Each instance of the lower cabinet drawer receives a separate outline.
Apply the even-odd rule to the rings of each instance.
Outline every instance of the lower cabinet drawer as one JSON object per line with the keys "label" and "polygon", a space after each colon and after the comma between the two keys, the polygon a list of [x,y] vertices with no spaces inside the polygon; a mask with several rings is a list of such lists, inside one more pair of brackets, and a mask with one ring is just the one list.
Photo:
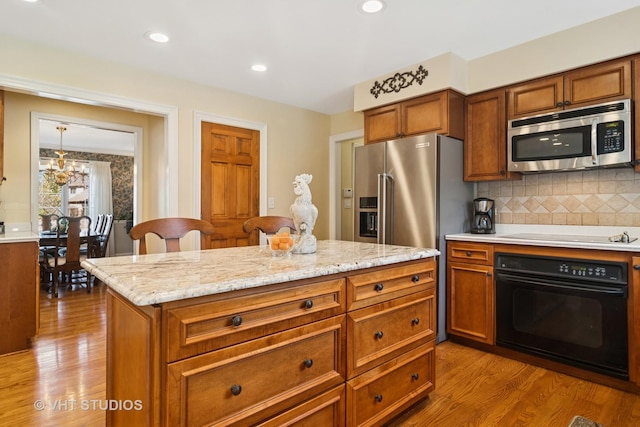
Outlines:
{"label": "lower cabinet drawer", "polygon": [[345,425],[345,386],[341,385],[303,403],[290,410],[276,416],[263,423],[256,424],[260,427],[280,427],[285,426],[308,427],[340,427]]}
{"label": "lower cabinet drawer", "polygon": [[394,360],[386,363],[347,382],[347,426],[366,426],[381,425],[421,399],[435,389],[435,340],[408,352]]}
{"label": "lower cabinet drawer", "polygon": [[344,358],[345,331],[344,322],[346,317],[342,315],[180,361],[168,365],[167,375],[166,424],[174,426],[229,425],[246,425],[261,422],[302,402],[332,387],[343,383],[345,379]]}
{"label": "lower cabinet drawer", "polygon": [[347,334],[350,338],[347,351],[347,378],[349,379],[424,343],[434,340],[436,335],[436,311],[435,288],[431,289],[383,303],[351,312],[347,314]]}
{"label": "lower cabinet drawer", "polygon": [[163,315],[167,320],[166,336],[167,348],[167,361],[171,362],[229,346],[322,319],[338,315],[345,312],[345,279],[339,278],[259,293],[233,297],[222,297],[218,300],[168,309]]}
{"label": "lower cabinet drawer", "polygon": [[405,263],[399,266],[385,268],[354,275],[347,277],[347,311],[355,310],[414,293],[427,288],[432,288],[436,286],[436,265],[433,259]]}

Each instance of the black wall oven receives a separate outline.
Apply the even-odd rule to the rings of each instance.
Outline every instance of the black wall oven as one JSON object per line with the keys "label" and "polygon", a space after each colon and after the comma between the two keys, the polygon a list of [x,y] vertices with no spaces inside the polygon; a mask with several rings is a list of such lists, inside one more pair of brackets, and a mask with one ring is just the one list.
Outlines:
{"label": "black wall oven", "polygon": [[628,380],[628,352],[627,303],[628,287],[627,264],[612,262],[498,253],[496,257],[496,340],[498,345],[558,361],[584,369]]}

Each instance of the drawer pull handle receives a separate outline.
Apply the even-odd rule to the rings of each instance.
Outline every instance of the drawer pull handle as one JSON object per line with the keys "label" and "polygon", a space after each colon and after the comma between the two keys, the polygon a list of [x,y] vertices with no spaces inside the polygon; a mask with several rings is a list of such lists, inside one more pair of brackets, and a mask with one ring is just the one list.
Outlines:
{"label": "drawer pull handle", "polygon": [[378,283],[374,286],[374,290],[378,292],[381,292],[384,288],[384,287],[383,283]]}
{"label": "drawer pull handle", "polygon": [[307,368],[311,368],[313,365],[313,360],[311,359],[305,359],[303,362],[304,366]]}
{"label": "drawer pull handle", "polygon": [[416,283],[420,281],[420,276],[418,275],[413,275],[411,281],[412,279],[412,282]]}
{"label": "drawer pull handle", "polygon": [[379,394],[375,394],[374,397],[375,401],[379,403],[382,402],[383,398],[383,396]]}
{"label": "drawer pull handle", "polygon": [[419,378],[419,374],[417,373],[415,373],[411,375],[412,380],[417,381]]}
{"label": "drawer pull handle", "polygon": [[466,251],[466,256],[469,257],[473,254],[472,253],[471,251]]}
{"label": "drawer pull handle", "polygon": [[416,318],[412,319],[411,323],[413,324],[411,325],[418,325],[420,322],[419,318]]}
{"label": "drawer pull handle", "polygon": [[640,264],[637,264],[632,267],[636,270],[640,270]]}
{"label": "drawer pull handle", "polygon": [[377,339],[381,339],[383,336],[384,335],[382,331],[379,331],[375,332],[375,338]]}
{"label": "drawer pull handle", "polygon": [[241,392],[242,391],[242,387],[240,385],[236,384],[235,384],[231,386],[231,389],[230,389],[233,396],[238,396]]}
{"label": "drawer pull handle", "polygon": [[311,309],[313,306],[313,301],[311,300],[306,300],[304,303],[304,308],[309,309]]}
{"label": "drawer pull handle", "polygon": [[241,316],[237,315],[238,316],[234,316],[231,321],[233,326],[236,327],[240,326],[242,324],[243,320]]}

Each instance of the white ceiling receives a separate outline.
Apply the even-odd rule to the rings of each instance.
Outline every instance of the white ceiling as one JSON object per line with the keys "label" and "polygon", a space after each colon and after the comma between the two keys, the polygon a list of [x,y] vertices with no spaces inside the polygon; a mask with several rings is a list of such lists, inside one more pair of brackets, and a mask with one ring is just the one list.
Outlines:
{"label": "white ceiling", "polygon": [[[121,155],[133,156],[136,137],[134,133],[99,128],[81,124],[41,119],[39,122],[39,148],[60,149],[60,132],[56,127],[61,126],[66,128],[62,136],[62,147],[65,152],[74,151]],[[68,155],[66,159],[71,159]]]}
{"label": "white ceiling", "polygon": [[[386,8],[377,15],[364,14],[358,7],[362,0],[43,0],[29,4],[22,0],[1,0],[0,5],[0,32],[86,55],[154,71],[204,84],[329,114],[353,110],[353,86],[450,51],[466,60],[482,56],[640,5],[640,0],[386,0]],[[172,39],[164,45],[149,42],[143,35],[149,31],[165,31]],[[260,74],[249,70],[255,61],[267,65],[269,71]]]}

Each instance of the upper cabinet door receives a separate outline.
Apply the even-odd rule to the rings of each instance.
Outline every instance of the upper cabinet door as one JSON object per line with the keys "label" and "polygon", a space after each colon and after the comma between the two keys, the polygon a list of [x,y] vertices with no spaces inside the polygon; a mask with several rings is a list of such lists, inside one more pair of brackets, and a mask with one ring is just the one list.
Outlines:
{"label": "upper cabinet door", "polygon": [[508,120],[590,105],[627,98],[631,98],[632,92],[631,60],[621,60],[585,67],[553,77],[538,79],[524,84],[511,87],[508,92]]}
{"label": "upper cabinet door", "polygon": [[600,65],[596,65],[583,68],[565,74],[564,79],[564,108],[570,108],[584,106],[621,99],[630,98],[632,94],[631,61],[627,60],[623,61],[609,62]]}
{"label": "upper cabinet door", "polygon": [[375,143],[404,137],[436,132],[456,138],[462,139],[464,135],[464,95],[452,90],[446,90],[439,92],[414,98],[394,104],[368,110],[364,112],[365,143]]}
{"label": "upper cabinet door", "polygon": [[464,140],[464,181],[504,180],[509,179],[522,179],[520,174],[507,172],[507,151],[505,111],[505,89],[499,89],[468,96],[466,100],[466,134]]}
{"label": "upper cabinet door", "polygon": [[366,111],[364,115],[365,143],[379,142],[399,138],[401,132],[400,125],[400,108],[399,104],[394,104],[385,106]]}
{"label": "upper cabinet door", "polygon": [[518,86],[511,88],[508,92],[508,119],[531,116],[555,111],[562,109],[563,101],[563,78],[560,76],[540,79]]}

